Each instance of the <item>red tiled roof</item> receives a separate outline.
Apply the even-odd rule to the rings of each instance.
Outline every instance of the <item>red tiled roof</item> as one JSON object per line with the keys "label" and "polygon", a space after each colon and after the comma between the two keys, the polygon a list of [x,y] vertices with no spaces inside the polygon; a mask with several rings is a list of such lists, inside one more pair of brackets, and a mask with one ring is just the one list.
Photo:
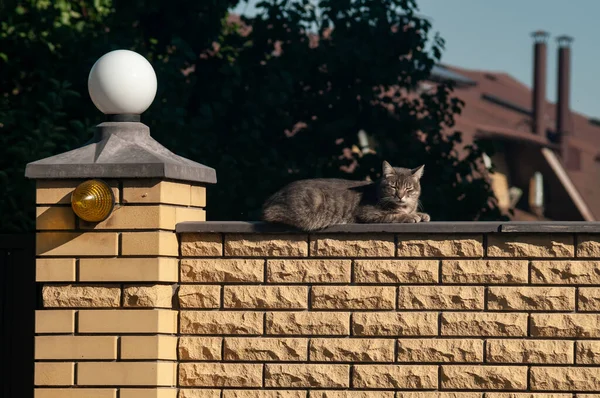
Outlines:
{"label": "red tiled roof", "polygon": [[[532,92],[529,88],[506,73],[486,71],[470,70],[452,66],[444,66],[449,70],[460,74],[476,82],[476,85],[464,86],[455,88],[455,95],[465,102],[462,114],[456,118],[456,130],[463,132],[463,142],[468,145],[476,136],[493,135],[509,139],[528,141],[537,145],[557,148],[556,144],[551,143],[546,137],[537,136],[531,132],[531,117],[525,113],[492,102],[482,98],[483,95],[492,96],[529,111],[531,110]],[[600,163],[594,159],[600,152],[600,126],[591,124],[585,115],[571,112],[572,129],[568,142],[570,152],[579,159],[571,158],[579,165],[579,169],[571,167],[569,161],[564,165],[569,177],[596,219],[600,219]],[[545,109],[545,120],[547,129],[555,131],[556,104],[547,101]]]}
{"label": "red tiled roof", "polygon": [[[466,119],[473,123],[480,123],[518,130],[529,133],[530,118],[525,115],[481,99],[482,94],[492,95],[531,111],[532,94],[529,88],[506,73],[501,72],[479,71],[464,69],[452,66],[445,66],[450,70],[467,77],[477,82],[477,86],[472,86],[456,89],[456,94],[468,104],[460,119]],[[596,148],[600,147],[600,126],[592,125],[586,116],[572,112],[573,136],[580,140],[584,140],[588,145],[593,144]],[[556,107],[554,103],[546,102],[546,127],[552,131],[555,127],[555,121]]]}

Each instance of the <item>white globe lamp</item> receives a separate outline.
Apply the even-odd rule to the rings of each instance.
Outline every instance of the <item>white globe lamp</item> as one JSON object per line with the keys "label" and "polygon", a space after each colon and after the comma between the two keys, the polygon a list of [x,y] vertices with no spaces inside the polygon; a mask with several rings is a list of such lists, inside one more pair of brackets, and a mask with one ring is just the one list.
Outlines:
{"label": "white globe lamp", "polygon": [[157,80],[155,72],[148,60],[138,53],[128,50],[116,50],[108,53],[99,58],[93,66],[88,77],[88,91],[94,105],[103,113],[107,115],[127,115],[139,117],[152,103],[156,95],[157,87]]}

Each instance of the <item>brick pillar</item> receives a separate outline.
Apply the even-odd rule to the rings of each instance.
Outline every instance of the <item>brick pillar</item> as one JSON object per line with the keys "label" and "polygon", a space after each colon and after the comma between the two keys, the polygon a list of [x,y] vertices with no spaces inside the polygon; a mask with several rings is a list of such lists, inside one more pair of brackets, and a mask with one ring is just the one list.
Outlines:
{"label": "brick pillar", "polygon": [[[43,299],[42,307],[36,311],[35,340],[35,398],[176,398],[178,312],[173,298],[178,282],[178,241],[174,226],[180,221],[205,221],[206,184],[217,182],[214,170],[171,153],[150,137],[148,127],[136,121],[113,121],[99,125],[93,141],[76,150],[32,163],[27,166],[26,176],[37,180],[37,198],[36,281],[41,284]],[[80,183],[91,178],[103,179],[112,188],[116,203],[110,217],[99,223],[89,223],[77,217],[70,206],[71,193]]]}
{"label": "brick pillar", "polygon": [[204,221],[205,192],[203,186],[148,179],[138,180],[108,180],[118,201],[115,209],[108,219],[98,224],[91,224],[77,218],[68,204],[71,193],[80,181],[76,180],[59,180],[39,181],[37,185],[37,250],[36,280],[42,284],[43,308],[36,312],[35,365],[36,398],[116,398],[118,390],[121,398],[175,398],[177,348],[177,312],[173,306],[173,295],[178,279],[178,241],[174,232],[177,221]]}

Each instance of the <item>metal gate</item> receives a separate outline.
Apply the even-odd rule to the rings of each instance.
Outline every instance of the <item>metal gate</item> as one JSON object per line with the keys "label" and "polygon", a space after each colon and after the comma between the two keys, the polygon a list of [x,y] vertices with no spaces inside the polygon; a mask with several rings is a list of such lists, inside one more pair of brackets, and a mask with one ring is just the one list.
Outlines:
{"label": "metal gate", "polygon": [[0,359],[3,369],[0,373],[0,397],[5,398],[32,398],[34,389],[34,333],[35,311],[39,298],[38,290],[35,281],[35,234],[0,234]]}

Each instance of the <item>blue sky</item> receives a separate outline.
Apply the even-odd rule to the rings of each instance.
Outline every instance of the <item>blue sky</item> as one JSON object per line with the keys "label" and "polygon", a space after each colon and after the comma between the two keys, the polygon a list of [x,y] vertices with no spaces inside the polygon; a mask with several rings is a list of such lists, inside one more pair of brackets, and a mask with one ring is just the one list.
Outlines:
{"label": "blue sky", "polygon": [[[434,31],[438,31],[446,41],[446,50],[442,58],[443,63],[471,69],[479,69],[505,72],[531,87],[532,79],[533,54],[531,32],[540,29],[549,32],[547,68],[548,75],[547,96],[553,102],[556,98],[556,46],[555,37],[565,34],[573,37],[571,67],[571,109],[589,116],[600,117],[600,0],[573,0],[569,2],[564,0],[417,0],[421,14],[431,20]],[[256,0],[242,1],[234,12],[253,14]]]}

